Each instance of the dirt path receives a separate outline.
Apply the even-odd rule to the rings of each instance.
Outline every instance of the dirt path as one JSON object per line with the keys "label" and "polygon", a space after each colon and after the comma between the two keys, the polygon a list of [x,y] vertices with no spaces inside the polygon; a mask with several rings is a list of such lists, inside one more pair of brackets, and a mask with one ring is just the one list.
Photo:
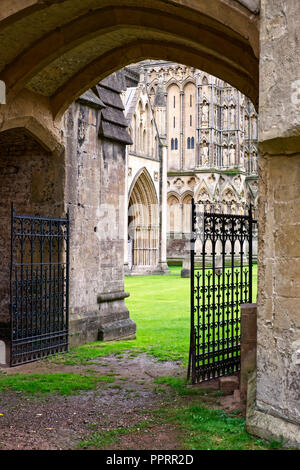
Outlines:
{"label": "dirt path", "polygon": [[179,431],[174,425],[169,423],[157,424],[152,418],[152,410],[182,403],[185,398],[174,396],[167,387],[165,393],[161,393],[154,382],[155,378],[164,376],[183,377],[186,372],[178,362],[158,362],[145,354],[140,354],[133,358],[125,354],[122,359],[112,356],[103,357],[90,366],[66,366],[48,361],[42,361],[5,370],[7,374],[24,373],[52,373],[57,372],[92,373],[102,375],[110,375],[115,378],[112,384],[99,384],[95,390],[68,396],[50,395],[39,397],[26,395],[20,392],[4,391],[0,395],[0,449],[74,449],[80,441],[88,439],[93,432],[109,431],[118,428],[138,427],[135,431],[121,436],[117,443],[107,444],[106,449],[183,449]]}

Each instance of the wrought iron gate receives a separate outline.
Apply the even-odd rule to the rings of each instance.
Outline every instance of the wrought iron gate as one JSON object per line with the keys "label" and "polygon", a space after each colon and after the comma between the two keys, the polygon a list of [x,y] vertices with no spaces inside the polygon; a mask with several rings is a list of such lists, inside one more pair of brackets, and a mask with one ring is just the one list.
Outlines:
{"label": "wrought iron gate", "polygon": [[10,285],[11,344],[10,364],[13,366],[32,361],[59,352],[68,351],[68,318],[69,258],[69,214],[64,218],[52,218],[20,215],[16,215],[12,206],[11,221],[11,252]]}
{"label": "wrought iron gate", "polygon": [[192,204],[191,274],[191,323],[190,356],[188,376],[192,375],[192,383],[199,382],[226,375],[232,375],[240,369],[240,304],[252,302],[252,241],[253,219],[251,206],[248,215],[216,213],[200,204],[195,204],[193,199]]}

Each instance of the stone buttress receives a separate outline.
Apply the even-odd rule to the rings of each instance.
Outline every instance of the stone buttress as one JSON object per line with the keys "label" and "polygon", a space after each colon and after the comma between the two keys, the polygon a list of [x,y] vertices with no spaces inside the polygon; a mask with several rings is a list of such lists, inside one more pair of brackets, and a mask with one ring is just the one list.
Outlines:
{"label": "stone buttress", "polygon": [[66,149],[66,200],[70,210],[71,227],[70,250],[70,346],[96,340],[135,339],[136,325],[129,317],[129,312],[123,300],[130,295],[124,291],[124,236],[123,221],[124,217],[125,165],[125,155],[126,145],[131,143],[124,116],[117,75],[113,75],[103,81],[80,97],[68,110],[65,115]]}

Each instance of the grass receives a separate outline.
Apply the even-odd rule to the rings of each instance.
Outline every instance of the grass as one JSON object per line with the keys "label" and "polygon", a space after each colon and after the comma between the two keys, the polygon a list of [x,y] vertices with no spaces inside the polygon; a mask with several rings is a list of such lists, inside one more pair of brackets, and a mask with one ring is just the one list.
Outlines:
{"label": "grass", "polygon": [[192,405],[170,408],[157,409],[152,412],[152,416],[137,424],[129,427],[121,427],[109,430],[101,431],[94,431],[87,439],[80,442],[77,447],[86,449],[90,448],[99,449],[103,449],[113,445],[119,446],[123,436],[133,433],[137,433],[139,442],[142,438],[142,433],[148,430],[151,432],[151,427],[158,424],[171,423],[176,426],[178,433],[178,438],[182,443],[182,449],[189,450],[264,450],[277,449],[281,448],[281,443],[277,442],[273,442],[269,443],[251,436],[245,431],[245,420],[239,417],[234,413],[228,414],[222,410],[210,409],[204,406],[197,404]]}
{"label": "grass", "polygon": [[127,435],[131,433],[139,432],[145,429],[150,426],[152,420],[144,421],[130,427],[120,427],[115,429],[102,431],[96,431],[91,434],[88,439],[80,442],[77,446],[78,449],[87,449],[89,448],[100,449],[116,443],[122,436]]}
{"label": "grass", "polygon": [[[137,324],[137,339],[130,341],[116,341],[108,343],[95,342],[72,349],[69,353],[55,357],[52,360],[69,364],[93,364],[99,357],[114,354],[119,358],[126,349],[131,357],[141,352],[146,352],[154,356],[159,360],[180,360],[186,366],[188,358],[189,334],[189,296],[190,280],[180,278],[180,266],[172,266],[170,276],[151,276],[129,277],[125,278],[125,289],[131,293],[131,297],[126,302],[132,318]],[[117,444],[122,437],[131,433],[138,433],[137,439],[142,438],[142,433],[151,430],[151,426],[164,423],[172,423],[177,429],[182,448],[190,450],[216,450],[221,449],[248,450],[273,449],[280,448],[281,444],[277,442],[267,443],[250,436],[245,430],[245,420],[233,413],[228,414],[221,410],[210,409],[203,395],[216,396],[216,392],[189,386],[185,379],[178,377],[162,377],[155,380],[158,393],[168,394],[167,385],[178,397],[182,397],[180,406],[174,407],[174,401],[167,399],[172,405],[151,412],[151,417],[132,426],[100,431],[96,429],[88,438],[78,444],[78,448],[90,448],[101,449]],[[116,374],[110,370],[106,376],[97,376],[96,371],[91,368],[86,370],[86,375],[70,373],[36,374],[0,374],[0,390],[12,390],[30,394],[49,394],[70,395],[81,391],[95,389],[99,383],[107,383],[106,387],[117,390],[122,388],[120,384],[113,383]],[[130,394],[137,393],[134,389],[126,388],[125,393]],[[191,403],[191,398],[194,402],[193,396],[197,396],[197,403]],[[126,378],[120,377],[125,386]],[[254,275],[258,272],[254,266]],[[256,293],[256,282],[254,288]]]}
{"label": "grass", "polygon": [[[242,411],[240,410],[230,413],[221,410],[209,408],[209,405],[199,404],[199,399],[194,404],[178,408],[159,410],[155,410],[154,413],[160,416],[164,415],[166,420],[175,422],[182,435],[182,439],[184,444],[184,448],[188,450],[261,450],[278,449],[282,448],[282,443],[276,441],[272,442],[267,442],[253,437],[246,432],[245,427],[245,419],[237,416]],[[181,378],[167,377],[160,377],[153,382],[168,385],[176,395],[184,397],[193,395],[215,397],[220,395],[220,391],[215,391],[210,389],[190,387],[185,379]],[[205,397],[200,399],[204,401]]]}
{"label": "grass", "polygon": [[228,414],[222,410],[210,409],[200,405],[192,405],[183,410],[177,412],[174,417],[175,420],[184,434],[184,445],[186,449],[191,450],[264,450],[281,447],[279,443],[268,443],[250,436],[245,430],[245,422],[244,418],[237,417],[234,413]]}
{"label": "grass", "polygon": [[[54,362],[62,362],[66,364],[92,364],[94,359],[111,354],[119,355],[128,349],[132,357],[141,352],[145,352],[153,356],[158,360],[166,360],[181,361],[185,367],[188,361],[190,326],[190,279],[180,277],[181,266],[170,266],[171,275],[133,276],[125,277],[125,290],[130,292],[130,297],[125,301],[130,313],[130,317],[137,323],[137,339],[127,341],[114,341],[105,343],[97,342],[87,344],[73,349],[68,353],[54,358]],[[255,265],[253,269],[254,279],[254,302],[256,297],[257,273],[257,268]]]}
{"label": "grass", "polygon": [[[190,280],[180,278],[181,266],[172,266],[170,276],[149,276],[129,277],[125,278],[125,289],[131,293],[131,297],[126,301],[132,319],[137,323],[137,339],[129,341],[116,341],[108,343],[96,342],[74,348],[67,354],[54,357],[53,361],[71,364],[93,364],[99,357],[111,354],[121,357],[124,351],[128,350],[131,357],[143,351],[154,356],[159,360],[181,360],[186,366],[188,358],[189,334],[190,321],[189,316],[189,298]],[[267,443],[250,436],[245,430],[245,420],[233,413],[228,414],[221,410],[210,409],[203,395],[216,396],[219,392],[189,386],[185,379],[178,377],[160,377],[154,381],[157,386],[157,392],[168,394],[167,385],[171,388],[172,392],[183,399],[175,401],[181,405],[174,408],[173,394],[167,401],[171,406],[166,406],[162,409],[152,411],[150,417],[132,426],[100,431],[96,429],[88,438],[80,442],[77,447],[101,449],[117,444],[123,436],[137,432],[137,439],[142,439],[142,433],[151,430],[151,426],[166,423],[176,426],[183,449],[192,450],[261,450],[281,448],[281,444],[277,442]],[[117,374],[110,370],[106,376],[97,376],[97,371],[87,367],[85,375],[70,373],[36,374],[0,374],[0,390],[11,390],[31,395],[48,394],[69,395],[93,389],[101,382],[111,389],[119,390],[123,386],[113,383]],[[254,298],[256,297],[256,267],[254,267]],[[138,395],[135,389],[126,388],[125,393]],[[127,378],[119,377],[125,385]],[[89,424],[94,428],[97,424]],[[140,384],[145,383],[141,379]]]}
{"label": "grass", "polygon": [[6,374],[0,374],[0,390],[11,390],[19,392],[23,392],[30,395],[37,394],[48,394],[69,395],[93,389],[96,389],[99,382],[110,383],[114,381],[113,377],[106,376],[84,375],[69,373],[37,374],[24,374],[19,373],[10,375]]}
{"label": "grass", "polygon": [[173,391],[178,395],[180,396],[197,395],[202,395],[206,393],[206,389],[202,389],[195,387],[188,387],[188,383],[186,379],[175,377],[171,377],[167,376],[169,377],[161,377],[153,381],[158,384],[162,384],[170,386]]}

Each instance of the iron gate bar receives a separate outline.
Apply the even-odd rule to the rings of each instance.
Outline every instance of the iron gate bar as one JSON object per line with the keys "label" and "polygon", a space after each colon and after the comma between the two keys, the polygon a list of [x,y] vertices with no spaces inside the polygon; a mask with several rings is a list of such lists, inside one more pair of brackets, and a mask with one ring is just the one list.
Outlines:
{"label": "iron gate bar", "polygon": [[[191,245],[190,249],[191,273],[191,327],[188,378],[192,375],[192,383],[198,382],[234,373],[240,369],[240,303],[252,303],[252,264],[253,260],[252,245],[252,225],[257,222],[253,220],[251,205],[248,215],[239,215],[210,212],[205,209],[200,217],[194,200],[192,200]],[[199,238],[201,243],[201,267],[195,268],[195,261],[196,243]],[[247,254],[245,250],[246,242],[248,242],[248,255],[249,261],[245,264],[245,258]],[[206,251],[211,246],[210,254]],[[239,253],[234,250],[239,246]],[[227,252],[228,243],[231,248]]]}
{"label": "iron gate bar", "polygon": [[[195,224],[196,220],[195,209],[195,202],[193,197],[191,207],[192,212],[191,215],[191,227],[190,250],[190,277],[191,281],[190,298],[191,312],[194,312],[194,274],[193,276],[194,270],[194,248],[196,239],[195,238]],[[194,314],[190,314],[190,345],[189,356],[187,377],[190,378],[191,368],[192,366],[192,378],[194,375],[194,361],[192,360],[194,348]]]}
{"label": "iron gate bar", "polygon": [[12,204],[11,211],[11,255],[10,280],[11,347],[10,364],[12,366],[34,361],[40,358],[68,350],[69,296],[69,211],[66,218],[16,215]]}

